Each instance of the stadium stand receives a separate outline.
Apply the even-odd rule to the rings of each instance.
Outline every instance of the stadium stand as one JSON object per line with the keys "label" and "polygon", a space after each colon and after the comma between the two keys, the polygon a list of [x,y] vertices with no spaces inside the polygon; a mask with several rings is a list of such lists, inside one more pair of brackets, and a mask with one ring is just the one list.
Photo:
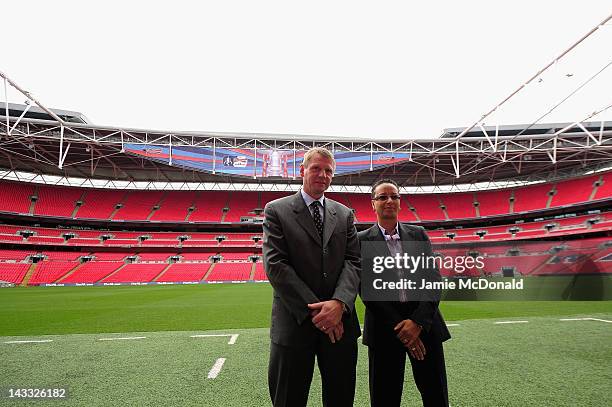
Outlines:
{"label": "stadium stand", "polygon": [[4,281],[12,283],[17,284],[21,283],[23,279],[31,265],[27,263],[0,263],[0,281]]}
{"label": "stadium stand", "polygon": [[549,194],[552,190],[552,185],[548,184],[543,184],[539,185],[531,186],[513,189],[514,195],[513,213],[517,213],[547,209],[547,204],[550,198]]}
{"label": "stadium stand", "polygon": [[510,208],[510,199],[512,191],[510,190],[496,190],[494,191],[479,191],[475,193],[476,197],[475,199],[478,204],[479,212],[481,217],[494,216],[499,216],[511,213]]}
{"label": "stadium stand", "polygon": [[172,256],[176,256],[178,254],[175,252],[153,252],[149,253],[145,252],[137,253],[139,263],[140,262],[167,262],[168,258]]}
{"label": "stadium stand", "polygon": [[34,207],[34,214],[39,215],[59,217],[72,217],[73,213],[77,207],[76,203],[86,191],[79,188],[67,188],[47,186],[42,185],[38,187],[37,197],[38,197]]}
{"label": "stadium stand", "polygon": [[0,250],[0,260],[8,260],[19,261],[23,260],[28,256],[36,252],[32,250]]}
{"label": "stadium stand", "polygon": [[169,266],[168,269],[155,281],[162,282],[190,282],[201,281],[210,268],[211,263],[176,263]]}
{"label": "stadium stand", "polygon": [[7,242],[23,242],[24,238],[22,236],[18,235],[12,235],[0,234],[0,241]]}
{"label": "stadium stand", "polygon": [[88,253],[77,252],[73,251],[44,251],[43,254],[48,260],[59,261],[76,261],[80,257]]}
{"label": "stadium stand", "polygon": [[253,263],[251,262],[245,262],[227,263],[221,262],[215,264],[215,266],[211,273],[206,278],[207,281],[242,281],[249,280]]}
{"label": "stadium stand", "polygon": [[150,219],[152,221],[177,221],[184,222],[189,214],[189,208],[192,207],[196,197],[196,191],[174,191],[167,194],[165,198],[161,204],[159,209],[154,212]]}
{"label": "stadium stand", "polygon": [[65,243],[65,239],[63,237],[43,236],[33,236],[27,239],[29,243],[38,244],[47,244],[62,245]]}
{"label": "stadium stand", "polygon": [[88,189],[83,198],[83,203],[76,212],[75,218],[82,219],[110,219],[118,204],[122,202],[127,194],[127,191],[106,189],[102,190],[96,189]]}
{"label": "stadium stand", "polygon": [[35,185],[33,184],[6,182],[0,182],[0,196],[4,197],[0,201],[0,211],[6,212],[21,213],[28,214],[30,210],[31,202],[30,198],[34,195]]}
{"label": "stadium stand", "polygon": [[[0,212],[82,220],[74,229],[11,224],[0,225],[0,279],[21,285],[64,284],[178,282],[267,280],[261,259],[254,263],[248,258],[254,254],[261,256],[261,231],[246,232],[238,227],[237,232],[214,231],[164,232],[144,227],[140,230],[91,230],[101,226],[87,220],[132,221],[144,224],[151,222],[235,222],[261,215],[259,211],[268,202],[295,192],[197,191],[126,191],[38,185],[0,181],[0,191],[7,197],[0,204]],[[438,252],[456,254],[472,250],[486,255],[486,268],[467,270],[464,275],[514,273],[540,275],[612,272],[612,256],[605,237],[586,238],[590,233],[599,236],[612,230],[612,212],[600,202],[612,199],[612,172],[550,183],[499,190],[444,194],[412,194],[403,196],[401,219],[408,222],[460,220],[459,225],[427,231]],[[353,208],[358,222],[373,222],[375,218],[369,194],[329,192],[327,196]],[[545,212],[551,208],[565,207],[598,201],[597,212],[576,216]],[[471,219],[494,217],[495,225],[471,227]],[[540,242],[547,238],[564,239],[563,242]],[[212,255],[219,255],[221,262],[210,263]],[[516,213],[531,215],[516,220]],[[573,235],[581,235],[580,240],[569,240]],[[11,219],[7,223],[19,223],[19,218]],[[528,246],[523,240],[535,241]],[[444,275],[451,275],[449,270],[443,270]],[[512,246],[519,251],[511,254]]]}
{"label": "stadium stand", "polygon": [[188,221],[193,222],[218,222],[222,221],[223,214],[223,208],[225,208],[229,198],[229,192],[225,191],[212,192],[208,191],[202,191],[198,193],[194,202],[194,210],[188,218]]}
{"label": "stadium stand", "polygon": [[471,193],[455,193],[451,195],[442,196],[440,200],[444,206],[449,218],[452,219],[473,218],[477,217],[474,204],[474,195]]}
{"label": "stadium stand", "polygon": [[169,264],[150,263],[148,264],[126,264],[116,270],[111,274],[100,281],[103,283],[121,283],[150,282],[164,270]]}
{"label": "stadium stand", "polygon": [[200,262],[204,261],[208,261],[210,257],[216,254],[217,253],[205,252],[185,252],[183,253],[179,253],[180,258],[181,256],[181,261],[191,261],[189,262],[195,261]]}
{"label": "stadium stand", "polygon": [[166,193],[162,191],[130,191],[123,202],[122,206],[112,217],[113,220],[148,220],[152,213],[154,206],[158,205]]}
{"label": "stadium stand", "polygon": [[268,279],[263,266],[263,263],[257,261],[255,270],[254,279],[256,281],[261,281],[268,280]]}
{"label": "stadium stand", "polygon": [[238,260],[247,261],[249,256],[251,256],[255,254],[252,252],[226,252],[224,253],[219,253],[222,255],[223,261],[232,260]]}
{"label": "stadium stand", "polygon": [[414,208],[419,219],[423,221],[440,220],[445,220],[446,217],[440,206],[441,204],[437,195],[421,195],[413,194],[404,198],[404,203],[408,203],[410,207]]}
{"label": "stadium stand", "polygon": [[103,261],[121,261],[127,256],[132,255],[132,253],[114,252],[95,252],[97,253],[92,253],[91,256],[93,257],[96,262]]}
{"label": "stadium stand", "polygon": [[574,204],[578,202],[586,202],[590,200],[590,198],[594,191],[595,183],[599,178],[599,176],[589,176],[591,177],[580,178],[572,180],[569,180],[556,184],[555,189],[555,193],[551,201],[551,207],[565,206]]}
{"label": "stadium stand", "polygon": [[258,198],[258,194],[252,192],[232,191],[230,193],[230,197],[228,201],[228,207],[229,209],[226,214],[224,221],[229,222],[240,222],[242,217],[254,217],[253,209],[259,207]]}
{"label": "stadium stand", "polygon": [[116,270],[124,265],[124,263],[92,261],[90,262],[84,263],[57,281],[57,283],[72,284],[90,284],[98,282],[109,275]]}
{"label": "stadium stand", "polygon": [[141,246],[146,247],[144,246],[151,247],[178,247],[180,241],[176,240],[172,240],[152,239],[148,239],[150,240],[145,240],[141,242]]}
{"label": "stadium stand", "polygon": [[[79,219],[108,219],[119,221],[218,222],[240,222],[241,218],[253,218],[255,209],[261,209],[269,201],[290,194],[279,192],[212,191],[123,191],[54,186],[39,186],[2,181],[0,185],[0,191],[9,197],[9,201],[0,203],[0,211],[29,214],[32,203],[29,198],[37,193],[38,199],[33,206],[35,214],[47,216],[72,217]],[[406,221],[441,221],[449,219],[468,219],[480,217],[507,215],[513,213],[533,212],[612,198],[612,173],[516,188],[468,193],[436,194],[411,194],[403,196],[402,218]],[[372,209],[369,194],[354,194],[329,192],[328,196],[354,209],[358,222],[371,222],[376,219]],[[595,186],[600,177],[603,181],[599,187]],[[80,199],[82,206],[75,205]],[[116,208],[119,203],[122,207]]]}
{"label": "stadium stand", "polygon": [[27,285],[37,285],[45,283],[53,283],[71,270],[78,266],[78,263],[71,261],[46,261],[37,263],[36,268]]}
{"label": "stadium stand", "polygon": [[602,175],[601,180],[602,184],[598,187],[593,199],[595,200],[608,199],[612,196],[612,172],[608,172]]}

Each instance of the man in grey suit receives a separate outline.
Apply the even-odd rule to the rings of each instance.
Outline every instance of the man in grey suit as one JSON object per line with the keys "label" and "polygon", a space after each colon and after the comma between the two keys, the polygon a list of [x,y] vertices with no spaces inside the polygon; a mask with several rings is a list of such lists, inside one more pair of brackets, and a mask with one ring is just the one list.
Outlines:
{"label": "man in grey suit", "polygon": [[354,306],[359,285],[360,251],[352,211],[343,205],[323,196],[331,182],[335,167],[333,155],[324,148],[312,148],[305,155],[299,172],[303,178],[303,187],[298,193],[266,204],[263,228],[263,254],[265,271],[274,290],[270,331],[271,345],[268,378],[271,400],[275,407],[295,407],[306,406],[316,358],[322,379],[323,406],[340,407],[353,405],[356,375],[357,345],[360,329]]}
{"label": "man in grey suit", "polygon": [[[366,299],[367,293],[362,290],[362,298],[366,307],[363,343],[368,346],[370,399],[372,407],[400,407],[403,389],[406,354],[408,354],[412,368],[414,379],[425,407],[448,407],[448,395],[444,356],[442,343],[451,337],[438,307],[438,300],[425,301],[409,298],[407,292],[394,293],[388,301]],[[371,192],[372,206],[377,216],[377,224],[366,230],[359,232],[358,236],[365,251],[368,243],[372,250],[381,248],[385,256],[407,255],[412,256],[432,256],[431,244],[423,227],[399,223],[400,197],[398,183],[389,179],[383,179],[374,184]],[[439,280],[440,274],[434,265],[415,270],[417,274],[424,275],[433,280]],[[364,259],[364,267],[362,271],[362,284],[372,281],[373,270],[366,269]],[[396,278],[404,276],[400,273]]]}

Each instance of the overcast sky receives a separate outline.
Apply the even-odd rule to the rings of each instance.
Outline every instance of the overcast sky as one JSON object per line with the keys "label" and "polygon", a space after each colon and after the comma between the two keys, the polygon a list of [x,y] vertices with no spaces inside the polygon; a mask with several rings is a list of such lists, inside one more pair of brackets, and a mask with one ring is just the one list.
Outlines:
{"label": "overcast sky", "polygon": [[[80,111],[97,124],[147,129],[307,134],[352,137],[387,138],[437,138],[444,128],[470,125],[612,12],[610,0],[556,1],[370,1],[238,1],[156,2],[105,1],[94,7],[85,1],[50,1],[13,1],[2,3],[2,30],[6,39],[0,60],[0,69],[48,107]],[[609,23],[488,119],[486,125],[531,123],[612,61],[612,22]],[[542,122],[574,122],[612,103],[612,65],[551,114]],[[612,120],[612,108],[596,118]],[[11,93],[10,101],[23,102],[24,98]]]}

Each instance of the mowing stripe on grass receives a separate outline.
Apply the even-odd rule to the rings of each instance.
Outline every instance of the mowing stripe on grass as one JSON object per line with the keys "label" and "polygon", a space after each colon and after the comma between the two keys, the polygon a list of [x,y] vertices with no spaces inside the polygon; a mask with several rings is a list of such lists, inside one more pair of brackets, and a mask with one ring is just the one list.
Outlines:
{"label": "mowing stripe on grass", "polygon": [[100,338],[97,340],[101,341],[105,341],[124,340],[133,340],[146,339],[146,337],[142,336],[144,337],[126,337],[108,338]]}
{"label": "mowing stripe on grass", "polygon": [[208,379],[214,379],[217,377],[221,370],[226,360],[226,358],[218,358],[208,374]]}
{"label": "mowing stripe on grass", "polygon": [[20,341],[7,341],[3,343],[8,344],[13,344],[32,343],[44,343],[53,342],[53,340],[22,340]]}
{"label": "mowing stripe on grass", "polygon": [[507,324],[524,323],[528,323],[528,321],[526,320],[519,320],[517,321],[497,321],[493,323],[496,324]]}
{"label": "mowing stripe on grass", "polygon": [[239,334],[200,334],[198,335],[192,335],[189,337],[194,338],[199,338],[218,337],[230,337],[228,344],[232,345],[235,344]]}

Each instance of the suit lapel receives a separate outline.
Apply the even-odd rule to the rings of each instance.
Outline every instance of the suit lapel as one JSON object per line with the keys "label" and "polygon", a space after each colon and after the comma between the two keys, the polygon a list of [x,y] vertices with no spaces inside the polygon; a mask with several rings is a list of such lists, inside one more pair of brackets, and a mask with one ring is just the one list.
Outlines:
{"label": "suit lapel", "polygon": [[377,224],[376,224],[369,229],[369,239],[367,240],[378,242],[382,242],[385,244],[375,244],[375,250],[377,254],[381,256],[390,257],[391,255],[390,251],[387,245],[383,235],[380,229]]}
{"label": "suit lapel", "polygon": [[307,207],[301,194],[299,191],[294,197],[292,205],[294,211],[296,215],[296,219],[298,223],[311,237],[314,241],[321,245],[321,239],[317,231],[313,220],[312,215]]}
{"label": "suit lapel", "polygon": [[404,253],[420,255],[420,253],[414,253],[417,245],[415,243],[417,239],[413,231],[405,226],[399,221],[400,236],[400,240],[402,244],[402,249]]}
{"label": "suit lapel", "polygon": [[325,215],[324,224],[323,243],[323,247],[326,247],[329,240],[335,228],[337,222],[336,211],[334,207],[334,203],[330,200],[326,198],[325,201]]}

